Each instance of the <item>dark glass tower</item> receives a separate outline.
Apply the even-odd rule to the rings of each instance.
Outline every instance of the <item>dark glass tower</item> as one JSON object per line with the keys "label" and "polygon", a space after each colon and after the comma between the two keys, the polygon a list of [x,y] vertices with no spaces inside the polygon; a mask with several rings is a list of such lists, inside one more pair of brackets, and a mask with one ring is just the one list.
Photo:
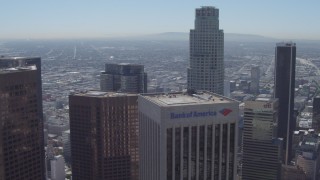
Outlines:
{"label": "dark glass tower", "polygon": [[0,68],[11,68],[20,67],[36,65],[36,74],[37,72],[36,80],[39,85],[37,88],[37,103],[39,111],[38,112],[39,117],[41,121],[41,125],[43,124],[42,119],[43,121],[43,113],[42,108],[43,110],[42,103],[42,87],[41,68],[41,58],[39,57],[0,57]]}
{"label": "dark glass tower", "polygon": [[212,92],[223,95],[224,91],[224,35],[223,30],[219,29],[219,9],[210,6],[208,7],[203,7],[196,9],[195,29],[190,30],[190,64],[187,72],[188,74],[188,89],[197,90],[204,90]]}
{"label": "dark glass tower", "polygon": [[250,89],[251,93],[258,94],[259,94],[259,90],[260,74],[260,67],[255,65],[251,67],[251,80]]}
{"label": "dark glass tower", "polygon": [[42,117],[41,75],[40,58],[5,58],[1,57],[0,60],[0,179],[22,179],[45,180],[44,155],[43,126]]}
{"label": "dark glass tower", "polygon": [[107,179],[114,180],[138,180],[139,176],[138,136],[139,130],[138,119],[137,100],[138,96],[135,94],[127,94],[110,92],[90,91],[89,92],[77,93],[69,96],[70,112],[70,126],[72,173],[74,180],[103,180]]}
{"label": "dark glass tower", "polygon": [[284,138],[284,147],[285,153],[284,158],[284,162],[287,166],[289,162],[290,163],[292,151],[292,138],[293,132],[295,128],[294,107],[294,101],[295,79],[296,53],[296,47],[295,43],[289,42],[291,43],[278,43],[275,50],[275,74],[274,78],[275,78],[274,96],[279,99],[279,105],[278,128],[278,135],[280,138]]}
{"label": "dark glass tower", "polygon": [[124,63],[116,64],[112,64],[108,63],[106,64],[105,65],[105,71],[101,73],[100,78],[100,85],[101,91],[107,91],[133,93],[146,93],[147,91],[147,75],[144,71],[144,67],[143,65],[131,64]]}
{"label": "dark glass tower", "polygon": [[318,97],[314,97],[313,100],[313,112],[312,127],[314,129],[318,132],[320,132],[320,96],[316,96]]}

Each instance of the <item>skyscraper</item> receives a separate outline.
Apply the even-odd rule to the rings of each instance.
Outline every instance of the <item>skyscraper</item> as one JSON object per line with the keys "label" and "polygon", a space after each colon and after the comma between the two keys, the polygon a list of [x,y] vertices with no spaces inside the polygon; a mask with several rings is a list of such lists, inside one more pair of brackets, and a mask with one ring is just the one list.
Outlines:
{"label": "skyscraper", "polygon": [[236,179],[236,173],[237,134],[238,108],[238,102],[221,96],[216,94],[203,92],[204,93],[181,93],[159,94],[147,94],[139,95],[138,99],[140,131],[140,180],[167,180],[190,179],[197,179],[201,180],[210,179]]}
{"label": "skyscraper", "polygon": [[70,116],[71,155],[72,167],[73,180],[98,180],[107,179],[120,180],[124,179],[139,180],[138,167],[138,136],[139,128],[138,124],[137,95],[133,95],[111,92],[89,91],[88,92],[78,93],[69,96]]}
{"label": "skyscraper", "polygon": [[43,180],[45,179],[44,152],[43,128],[41,102],[42,98],[39,92],[41,89],[41,80],[40,71],[36,65],[29,65],[25,63],[26,58],[0,58],[0,163],[0,179],[22,179]]}
{"label": "skyscraper", "polygon": [[224,35],[223,30],[219,29],[219,9],[212,7],[201,7],[196,10],[195,29],[190,30],[190,64],[188,70],[188,89],[197,90],[205,90],[213,92],[218,94],[223,95],[224,81]]}
{"label": "skyscraper", "polygon": [[282,140],[278,139],[277,135],[278,109],[278,100],[274,99],[264,98],[258,98],[254,101],[245,101],[244,118],[243,143],[242,179],[249,180],[279,180],[281,176]]}
{"label": "skyscraper", "polygon": [[112,91],[116,92],[137,93],[146,93],[147,91],[147,75],[144,71],[144,66],[142,65],[130,64],[125,63],[115,64],[106,63],[105,66],[105,71],[101,72],[100,79],[100,83],[101,91]]}
{"label": "skyscraper", "polygon": [[274,91],[274,97],[279,99],[279,106],[278,129],[278,136],[284,139],[284,150],[285,148],[284,162],[287,166],[290,162],[292,155],[292,137],[296,122],[294,116],[294,102],[295,80],[295,76],[296,54],[296,47],[295,43],[289,42],[291,43],[277,43],[277,46],[275,50],[275,74],[274,79],[275,77],[274,84],[275,82]]}
{"label": "skyscraper", "polygon": [[42,93],[42,87],[41,68],[41,58],[39,57],[10,57],[0,56],[0,68],[11,68],[20,67],[36,65],[36,74],[37,72],[36,80],[39,85],[38,87],[37,85],[37,103],[39,111],[38,112],[41,123],[41,126],[43,126],[43,119]]}
{"label": "skyscraper", "polygon": [[313,111],[312,124],[312,128],[316,130],[318,132],[320,132],[320,97],[318,96],[319,97],[314,97],[313,100]]}
{"label": "skyscraper", "polygon": [[62,137],[61,135],[62,140],[63,150],[63,156],[66,162],[70,163],[71,161],[71,149],[70,134],[70,130],[68,130],[63,132],[62,133]]}
{"label": "skyscraper", "polygon": [[251,82],[250,89],[251,93],[258,94],[259,94],[259,89],[260,73],[260,67],[255,65],[251,67]]}

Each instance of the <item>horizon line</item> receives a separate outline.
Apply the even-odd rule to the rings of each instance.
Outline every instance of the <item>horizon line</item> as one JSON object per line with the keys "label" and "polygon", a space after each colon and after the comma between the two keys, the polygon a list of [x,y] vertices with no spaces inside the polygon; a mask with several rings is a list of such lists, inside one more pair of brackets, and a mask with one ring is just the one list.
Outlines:
{"label": "horizon line", "polygon": [[[167,34],[172,33],[189,34],[189,32],[179,32],[169,31],[167,32],[152,33],[138,34],[131,34],[125,33],[121,34],[117,33],[112,33],[104,35],[92,36],[66,36],[46,37],[16,37],[18,38],[12,37],[8,38],[6,37],[0,37],[0,41],[4,41],[27,40],[71,40],[92,39],[117,39],[122,40],[125,38],[130,38],[147,37]],[[320,39],[308,38],[298,38],[300,39],[292,38],[281,38],[268,36],[257,34],[238,33],[234,32],[228,32],[223,34],[246,36],[256,36],[260,38],[265,38],[270,40],[281,41],[320,41]]]}

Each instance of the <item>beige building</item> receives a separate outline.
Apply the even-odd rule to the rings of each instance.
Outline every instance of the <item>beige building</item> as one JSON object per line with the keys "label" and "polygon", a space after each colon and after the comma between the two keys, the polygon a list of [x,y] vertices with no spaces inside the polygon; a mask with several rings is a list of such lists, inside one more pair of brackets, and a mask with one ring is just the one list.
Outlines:
{"label": "beige building", "polygon": [[204,90],[212,92],[223,95],[224,91],[224,35],[223,30],[219,29],[219,9],[209,6],[204,6],[206,7],[197,8],[195,12],[195,28],[190,31],[190,47],[189,51],[190,55],[190,62],[188,70],[188,89],[199,90]]}
{"label": "beige building", "polygon": [[237,150],[238,102],[213,93],[205,92],[197,93],[180,93],[158,94],[147,94],[139,95],[138,101],[139,107],[140,139],[140,180],[166,180],[189,179],[197,179],[199,180],[212,179],[222,180],[227,179],[235,179],[237,163],[236,156]]}
{"label": "beige building", "polygon": [[243,139],[242,152],[243,150],[242,167],[242,179],[247,180],[280,180],[281,174],[281,160],[282,140],[278,138],[277,134],[278,112],[278,99],[258,98],[254,101],[246,101],[244,109],[244,118]]}

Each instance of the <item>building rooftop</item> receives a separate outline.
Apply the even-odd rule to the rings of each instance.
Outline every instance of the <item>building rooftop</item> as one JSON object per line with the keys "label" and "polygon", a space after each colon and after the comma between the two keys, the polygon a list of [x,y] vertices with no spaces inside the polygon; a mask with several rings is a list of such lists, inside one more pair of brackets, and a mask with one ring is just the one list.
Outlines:
{"label": "building rooftop", "polygon": [[258,96],[257,98],[252,101],[265,102],[273,102],[277,101],[277,98],[273,98],[268,96],[259,96],[261,97]]}
{"label": "building rooftop", "polygon": [[292,42],[280,42],[276,44],[278,48],[279,47],[292,47],[296,46],[296,44]]}
{"label": "building rooftop", "polygon": [[[201,6],[201,8],[206,8],[204,9],[209,8],[209,9],[212,8],[217,8],[213,6]],[[199,9],[199,8],[198,7],[198,9]]]}
{"label": "building rooftop", "polygon": [[133,94],[127,93],[123,93],[111,92],[107,92],[92,90],[88,90],[90,91],[85,91],[73,92],[69,94],[73,96],[77,96],[94,97],[102,97],[100,98],[107,97],[112,97],[129,96],[137,96],[137,94],[131,93]]}
{"label": "building rooftop", "polygon": [[145,66],[140,64],[126,63],[107,63],[104,65],[110,66],[108,65],[121,66],[134,66],[143,67]]}
{"label": "building rooftop", "polygon": [[224,103],[237,102],[237,101],[220,95],[208,92],[200,92],[192,94],[190,94],[186,92],[180,92],[176,93],[166,93],[146,94],[142,94],[140,95],[155,103],[161,106],[168,106],[183,105],[204,104],[211,104]]}
{"label": "building rooftop", "polygon": [[256,97],[259,98],[270,98],[273,97],[269,94],[260,94]]}
{"label": "building rooftop", "polygon": [[271,98],[270,98],[264,97],[266,98],[256,98],[255,101],[258,101],[267,102],[271,101]]}
{"label": "building rooftop", "polygon": [[39,57],[16,57],[4,56],[0,56],[0,60],[19,60],[28,59],[32,59],[41,58]]}
{"label": "building rooftop", "polygon": [[0,74],[10,73],[14,73],[18,72],[27,71],[37,70],[37,67],[34,65],[30,66],[16,67],[12,68],[14,67],[10,68],[0,68]]}

